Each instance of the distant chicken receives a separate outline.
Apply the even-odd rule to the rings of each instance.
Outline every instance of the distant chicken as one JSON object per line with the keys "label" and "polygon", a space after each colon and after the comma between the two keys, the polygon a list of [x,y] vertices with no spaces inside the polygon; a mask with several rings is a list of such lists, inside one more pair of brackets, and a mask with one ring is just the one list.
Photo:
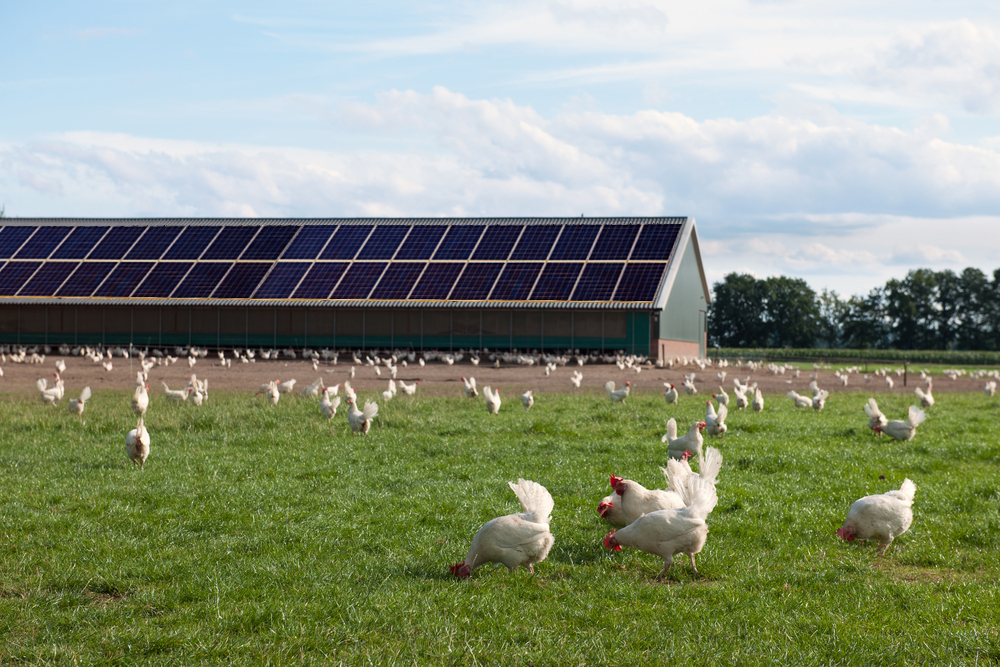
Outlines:
{"label": "distant chicken", "polygon": [[915,387],[914,392],[916,396],[920,399],[920,407],[926,409],[934,405],[935,400],[932,394],[933,386],[928,383],[926,391],[921,389],[920,387]]}
{"label": "distant chicken", "polygon": [[474,536],[467,556],[464,561],[449,566],[450,571],[458,578],[468,578],[476,568],[485,563],[492,562],[500,563],[512,571],[523,565],[534,575],[533,565],[545,559],[554,543],[554,538],[549,529],[550,518],[554,503],[552,497],[544,487],[532,481],[519,479],[517,483],[508,482],[521,504],[523,512],[499,517],[487,522]]}
{"label": "distant chicken", "polygon": [[126,443],[126,454],[131,461],[142,468],[150,452],[150,437],[148,431],[144,426],[144,418],[139,416],[136,428],[128,432],[125,439]]}
{"label": "distant chicken", "polygon": [[626,381],[624,386],[621,389],[615,390],[615,382],[610,380],[606,383],[605,387],[612,403],[624,401],[628,396],[631,382]]}
{"label": "distant chicken", "polygon": [[663,558],[664,566],[657,578],[663,578],[673,563],[674,556],[679,553],[687,554],[691,561],[692,572],[698,574],[694,556],[701,551],[707,539],[708,531],[706,520],[718,501],[714,485],[705,480],[698,480],[693,483],[690,504],[682,509],[664,509],[645,514],[624,528],[612,532],[603,540],[605,548],[618,551],[624,546],[636,548]]}
{"label": "distant chicken", "polygon": [[349,381],[345,381],[343,384],[344,392],[345,397],[356,402],[357,400],[357,395]]}
{"label": "distant chicken", "polygon": [[670,383],[663,383],[666,388],[664,392],[664,397],[667,404],[678,404],[679,394],[674,384]]}
{"label": "distant chicken", "polygon": [[461,379],[464,383],[465,387],[465,392],[468,398],[473,398],[478,397],[478,393],[476,385],[476,381],[474,377],[467,378],[463,376]]}
{"label": "distant chicken", "polygon": [[498,414],[501,405],[501,401],[498,390],[492,390],[489,385],[484,387],[484,393],[486,406],[490,414]]}
{"label": "distant chicken", "polygon": [[55,362],[55,366],[59,374],[65,373],[67,367],[63,360],[60,359]]}
{"label": "distant chicken", "polygon": [[42,402],[53,405],[61,400],[64,394],[64,385],[62,380],[57,373],[53,373],[56,379],[55,384],[51,387],[47,387],[47,382],[44,378],[37,381],[36,385],[40,392],[40,397]]}
{"label": "distant chicken", "polygon": [[70,400],[68,404],[69,410],[76,413],[78,416],[82,416],[85,406],[86,401],[90,399],[91,395],[91,390],[89,386],[84,388],[79,398]]}
{"label": "distant chicken", "polygon": [[193,390],[191,387],[180,390],[171,390],[165,382],[161,382],[168,400],[179,402],[187,401],[186,400]]}
{"label": "distant chicken", "polygon": [[295,378],[287,381],[279,383],[277,386],[279,392],[283,394],[288,393],[292,393],[294,390],[294,386],[297,382]]}
{"label": "distant chicken", "polygon": [[683,385],[685,392],[689,395],[693,395],[697,394],[697,389],[692,381],[695,379],[695,374],[691,374],[682,376],[683,380]]}
{"label": "distant chicken", "polygon": [[577,388],[580,388],[583,376],[579,371],[574,370],[574,371],[570,378],[571,383]]}
{"label": "distant chicken", "polygon": [[727,430],[727,426],[724,422],[728,414],[728,407],[724,404],[720,404],[717,412],[711,401],[706,401],[706,416],[705,420],[706,428],[706,432],[711,436],[724,436]]}
{"label": "distant chicken", "polygon": [[813,399],[807,396],[803,396],[792,390],[787,393],[786,397],[793,400],[795,408],[806,408],[811,407],[813,403]]}
{"label": "distant chicken", "polygon": [[268,386],[267,394],[269,402],[272,406],[276,406],[280,399],[280,392],[278,388],[278,384],[276,381],[272,381]]}
{"label": "distant chicken", "polygon": [[102,366],[105,368],[106,372],[111,372],[113,369],[113,365],[112,361],[108,360],[106,361],[102,361]]}
{"label": "distant chicken", "polygon": [[323,382],[322,378],[318,378],[316,381],[300,390],[299,393],[300,397],[305,398],[314,398],[319,397],[323,386]]}
{"label": "distant chicken", "polygon": [[328,421],[334,417],[342,399],[338,396],[333,396],[331,399],[330,388],[324,390],[320,406],[321,412]]}
{"label": "distant chicken", "polygon": [[144,384],[141,381],[137,383],[131,402],[131,408],[134,413],[139,416],[144,416],[148,407],[149,400],[148,395],[148,385]]}
{"label": "distant chicken", "polygon": [[875,399],[871,397],[864,406],[864,409],[869,418],[869,428],[878,434],[880,434],[881,429],[885,427],[887,423],[887,419],[880,410]]}
{"label": "distant chicken", "polygon": [[745,390],[741,389],[734,389],[734,393],[736,398],[736,406],[738,410],[745,409],[748,405],[748,401],[746,395]]}
{"label": "distant chicken", "polygon": [[900,420],[893,420],[888,422],[883,426],[876,428],[875,431],[879,433],[884,433],[899,441],[907,441],[912,439],[915,435],[916,429],[925,419],[925,413],[915,405],[911,405],[908,411],[908,417],[906,421]]}
{"label": "distant chicken", "polygon": [[529,410],[533,405],[534,401],[532,392],[530,390],[521,395],[521,401],[523,406],[525,410]]}
{"label": "distant chicken", "polygon": [[693,422],[687,434],[681,437],[677,438],[677,424],[675,418],[670,418],[667,423],[667,431],[660,441],[668,444],[668,453],[671,459],[685,459],[694,456],[700,456],[702,452],[703,438],[700,431],[708,426],[705,421]]}
{"label": "distant chicken", "polygon": [[752,405],[753,410],[758,413],[762,412],[764,405],[764,400],[761,392],[759,388],[755,389],[755,393]]}
{"label": "distant chicken", "polygon": [[992,397],[996,394],[997,388],[997,382],[992,380],[987,382],[984,388],[984,392],[987,397]]}
{"label": "distant chicken", "polygon": [[877,495],[866,496],[853,503],[843,526],[836,534],[845,541],[866,540],[877,540],[880,546],[879,555],[884,555],[893,539],[906,532],[913,520],[912,507],[916,489],[915,484],[908,478],[903,481],[900,489]]}
{"label": "distant chicken", "polygon": [[348,399],[348,422],[353,433],[359,432],[363,435],[367,435],[371,427],[371,423],[378,413],[378,404],[371,402],[366,402],[363,410],[358,410],[355,399]]}
{"label": "distant chicken", "polygon": [[729,406],[729,396],[726,392],[723,387],[720,386],[720,393],[712,393],[712,398],[717,401],[721,405]]}
{"label": "distant chicken", "polygon": [[885,378],[885,382],[887,386],[887,388],[891,390],[894,386],[894,382],[892,378],[887,376]]}
{"label": "distant chicken", "polygon": [[414,383],[408,386],[404,381],[400,380],[398,383],[399,387],[405,395],[411,396],[415,394],[419,381],[414,381]]}

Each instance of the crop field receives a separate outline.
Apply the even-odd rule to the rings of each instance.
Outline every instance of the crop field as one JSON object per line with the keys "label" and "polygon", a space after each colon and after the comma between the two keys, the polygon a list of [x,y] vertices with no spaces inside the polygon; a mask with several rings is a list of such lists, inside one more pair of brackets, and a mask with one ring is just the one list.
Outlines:
{"label": "crop field", "polygon": [[[529,413],[508,392],[499,416],[488,415],[480,398],[401,396],[383,405],[368,437],[350,436],[343,407],[330,424],[321,419],[317,402],[286,395],[275,408],[245,393],[213,393],[204,407],[171,404],[154,392],[146,419],[153,445],[144,471],[132,466],[124,455],[124,434],[135,425],[126,391],[97,391],[82,420],[24,394],[0,396],[0,664],[406,664],[477,665],[998,664],[1000,650],[1000,399],[969,393],[943,393],[910,443],[874,437],[867,428],[863,393],[833,393],[823,413],[794,409],[789,400],[769,393],[764,414],[731,411],[725,438],[705,440],[725,455],[709,537],[694,576],[685,557],[659,582],[660,558],[634,550],[608,552],[600,541],[610,530],[595,511],[613,473],[662,489],[666,446],[659,441],[667,418],[676,417],[682,429],[704,416],[704,401],[682,397],[680,406],[666,406],[658,393],[634,394],[622,405],[595,395],[539,394]],[[521,510],[506,483],[519,477],[538,481],[553,494],[555,547],[534,574],[485,565],[467,581],[453,578],[447,566],[464,558],[474,532],[490,518]],[[873,543],[843,542],[835,535],[855,498],[899,487],[905,476],[917,483],[913,526],[880,558]],[[878,398],[889,419],[903,417],[913,395],[886,395]]]}

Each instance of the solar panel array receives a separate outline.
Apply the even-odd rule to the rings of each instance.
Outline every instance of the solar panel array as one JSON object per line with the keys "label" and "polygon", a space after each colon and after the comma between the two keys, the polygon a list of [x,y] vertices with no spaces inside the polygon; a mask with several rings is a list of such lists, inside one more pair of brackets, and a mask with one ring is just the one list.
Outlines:
{"label": "solar panel array", "polygon": [[681,231],[680,221],[635,224],[437,224],[191,225],[9,225],[0,229],[0,297],[61,297],[92,298],[307,300],[651,302],[654,298]]}

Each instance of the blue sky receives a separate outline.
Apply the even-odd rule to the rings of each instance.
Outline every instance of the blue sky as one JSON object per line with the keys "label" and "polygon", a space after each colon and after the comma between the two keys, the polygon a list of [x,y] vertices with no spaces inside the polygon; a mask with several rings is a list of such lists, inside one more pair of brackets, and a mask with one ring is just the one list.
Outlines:
{"label": "blue sky", "polygon": [[689,215],[697,217],[709,278],[716,281],[729,271],[794,275],[846,294],[862,292],[914,267],[1000,269],[1000,6],[979,2],[855,2],[708,0],[702,3],[590,0],[554,0],[550,2],[186,3],[4,3],[5,46],[0,59],[0,197],[9,216]]}

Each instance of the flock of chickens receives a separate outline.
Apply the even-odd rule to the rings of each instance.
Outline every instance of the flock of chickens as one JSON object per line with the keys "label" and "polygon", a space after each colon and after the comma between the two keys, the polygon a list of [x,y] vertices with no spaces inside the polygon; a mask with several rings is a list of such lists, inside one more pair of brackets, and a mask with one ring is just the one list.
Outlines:
{"label": "flock of chickens", "polygon": [[[715,447],[704,448],[703,432],[712,437],[725,436],[730,397],[722,386],[706,403],[706,419],[692,423],[686,433],[679,437],[676,419],[670,418],[661,441],[667,445],[664,489],[647,489],[634,480],[610,475],[611,493],[598,503],[598,514],[613,528],[602,542],[610,550],[632,547],[659,556],[665,562],[659,577],[665,576],[678,554],[688,555],[693,573],[697,573],[695,558],[708,538],[707,520],[719,500],[715,486],[722,470],[723,456]],[[533,573],[533,565],[545,559],[555,541],[549,526],[554,503],[547,489],[533,481],[521,479],[509,483],[524,511],[492,519],[475,534],[465,560],[449,567],[456,577],[467,578],[483,563],[500,563],[512,571],[523,566]],[[916,485],[906,478],[900,489],[855,500],[838,535],[846,541],[877,540],[880,555],[910,526]],[[320,412],[327,421],[334,417],[341,402],[341,388],[348,404],[347,421],[353,433],[368,434],[378,413],[378,404],[368,400],[359,410],[356,393],[349,380],[327,387],[321,378],[296,393],[303,398],[320,398]],[[888,420],[872,397],[863,405],[872,432],[899,440],[911,440],[934,402],[932,380],[926,375],[925,387],[915,389],[921,405],[910,406],[906,420]],[[144,422],[149,403],[148,367],[137,373],[130,407],[137,418],[136,427],[126,434],[126,455],[141,469],[150,454],[150,435]],[[173,390],[162,383],[167,399],[201,405],[208,399],[208,382],[192,374],[187,387]],[[763,412],[764,402],[760,387],[734,378],[735,408]],[[398,391],[413,396],[419,384],[396,381],[396,356],[368,362],[380,376],[379,365],[385,364],[390,375],[383,400],[391,400]],[[59,359],[51,388],[46,379],[39,379],[36,385],[43,402],[54,404],[63,399],[65,363]],[[812,396],[790,391],[785,395],[797,407],[821,411],[830,395],[813,380],[809,385]],[[295,379],[263,383],[255,393],[266,396],[271,405],[277,405],[282,395],[295,393]],[[501,407],[500,390],[484,385],[482,391],[489,414],[497,415]],[[611,403],[625,402],[631,390],[631,381],[618,389],[612,380],[604,385]],[[78,397],[68,402],[70,411],[82,417],[92,391],[86,386]],[[462,377],[465,394],[472,399],[480,396],[475,377]],[[664,383],[666,404],[677,404],[681,394],[673,383]],[[698,393],[693,372],[682,376],[684,392],[691,397]],[[520,396],[524,409],[530,410],[535,403],[532,390]],[[574,369],[569,381],[579,388],[583,374]],[[987,382],[984,392],[990,397],[996,392],[996,381]],[[556,364],[547,362],[545,371],[548,376]],[[698,473],[693,470],[689,461],[698,460]],[[718,373],[720,383],[726,379],[725,369]],[[440,359],[453,366],[455,357]]]}

